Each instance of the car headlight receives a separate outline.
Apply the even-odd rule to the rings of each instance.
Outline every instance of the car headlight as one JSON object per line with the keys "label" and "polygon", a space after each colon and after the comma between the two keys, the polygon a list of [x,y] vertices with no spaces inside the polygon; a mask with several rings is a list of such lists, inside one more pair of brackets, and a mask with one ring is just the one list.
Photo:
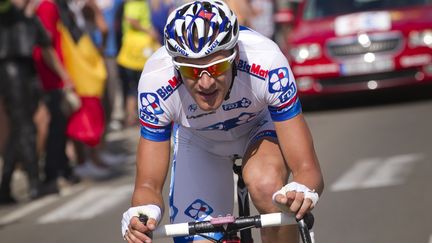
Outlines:
{"label": "car headlight", "polygon": [[414,31],[410,32],[409,37],[409,43],[411,47],[427,46],[428,47],[432,48],[432,29],[428,29],[426,30],[418,31]]}
{"label": "car headlight", "polygon": [[298,62],[303,62],[307,60],[318,58],[321,56],[321,48],[319,44],[315,43],[311,44],[309,44],[301,45],[290,50],[290,55]]}

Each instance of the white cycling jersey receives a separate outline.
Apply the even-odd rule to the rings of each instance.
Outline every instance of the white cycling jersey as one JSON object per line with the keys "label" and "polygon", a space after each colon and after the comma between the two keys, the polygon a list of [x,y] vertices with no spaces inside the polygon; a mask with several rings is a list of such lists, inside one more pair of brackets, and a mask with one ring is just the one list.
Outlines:
{"label": "white cycling jersey", "polygon": [[194,134],[216,141],[230,141],[235,140],[249,132],[256,123],[260,114],[269,111],[273,121],[280,121],[290,119],[301,112],[301,107],[297,95],[297,90],[294,78],[285,57],[274,42],[251,30],[241,27],[238,43],[239,49],[239,60],[237,64],[237,75],[234,80],[229,99],[224,101],[218,109],[213,111],[204,111],[199,108],[178,77],[171,58],[162,46],[147,62],[140,79],[138,91],[139,117],[142,125],[141,134],[144,138],[155,141],[164,141],[170,138],[173,122],[191,130]]}
{"label": "white cycling jersey", "polygon": [[[174,140],[174,153],[171,172],[170,197],[170,223],[186,222],[192,220],[202,220],[233,212],[233,184],[232,159],[233,155],[243,155],[248,146],[261,138],[268,137],[277,138],[272,121],[284,121],[301,113],[301,106],[297,95],[295,81],[286,59],[275,43],[263,36],[249,29],[241,28],[238,44],[239,48],[239,60],[236,65],[237,73],[228,99],[216,110],[210,112],[201,110],[176,75],[172,60],[164,48],[159,49],[147,62],[140,80],[138,97],[142,137],[155,141],[164,141],[170,139],[172,131]],[[176,237],[174,243],[183,243],[201,239],[199,235],[191,237]],[[211,236],[218,238],[217,234]]]}

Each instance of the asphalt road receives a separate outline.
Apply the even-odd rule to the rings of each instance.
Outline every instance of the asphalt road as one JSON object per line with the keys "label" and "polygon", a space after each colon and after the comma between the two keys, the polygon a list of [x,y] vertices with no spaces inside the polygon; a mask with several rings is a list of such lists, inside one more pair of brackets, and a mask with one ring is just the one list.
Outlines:
{"label": "asphalt road", "polygon": [[[421,243],[432,243],[432,229],[430,204],[432,206],[432,176],[432,92],[430,88],[406,92],[390,92],[352,97],[339,97],[313,106],[305,111],[305,115],[312,131],[318,156],[320,160],[326,183],[326,189],[317,207],[314,211],[316,219],[315,225],[316,243],[404,243],[408,242]],[[78,185],[64,190],[61,196],[50,196],[31,202],[22,202],[18,205],[10,207],[0,207],[0,242],[5,243],[31,242],[50,243],[103,242],[107,243],[122,242],[120,235],[120,221],[122,212],[128,208],[134,177],[133,157],[116,177],[103,182],[83,182]],[[131,129],[121,134],[110,134],[110,147],[127,151],[133,151],[138,134],[137,129]],[[158,240],[163,243],[170,240]],[[255,230],[253,235],[258,236]]]}

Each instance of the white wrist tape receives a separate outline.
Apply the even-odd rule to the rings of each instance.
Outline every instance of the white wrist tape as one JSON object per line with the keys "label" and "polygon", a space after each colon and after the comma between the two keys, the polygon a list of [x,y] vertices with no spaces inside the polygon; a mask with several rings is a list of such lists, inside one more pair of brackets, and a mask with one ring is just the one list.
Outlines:
{"label": "white wrist tape", "polygon": [[303,192],[304,194],[304,198],[309,198],[312,202],[312,206],[315,206],[318,201],[319,198],[318,193],[317,193],[313,190],[310,189],[306,186],[302,184],[295,182],[291,182],[283,187],[278,191],[273,194],[272,198],[273,202],[275,202],[275,198],[277,194],[281,194],[286,195],[286,193],[290,191]]}
{"label": "white wrist tape", "polygon": [[144,205],[142,206],[133,207],[129,208],[126,212],[123,213],[122,223],[121,221],[122,227],[122,237],[124,237],[130,223],[130,221],[134,216],[138,217],[142,214],[147,216],[156,220],[157,224],[160,221],[161,217],[161,210],[158,206],[154,205]]}

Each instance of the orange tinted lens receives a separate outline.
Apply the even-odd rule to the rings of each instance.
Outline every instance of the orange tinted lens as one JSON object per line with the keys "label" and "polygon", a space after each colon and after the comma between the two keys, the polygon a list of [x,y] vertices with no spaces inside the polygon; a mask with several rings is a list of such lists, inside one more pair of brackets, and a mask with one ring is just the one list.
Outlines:
{"label": "orange tinted lens", "polygon": [[230,68],[230,61],[227,60],[227,61],[222,62],[211,66],[206,69],[213,77],[216,77],[222,74]]}
{"label": "orange tinted lens", "polygon": [[179,66],[179,70],[182,75],[187,78],[198,79],[201,75],[204,70],[208,72],[211,76],[216,77],[222,74],[230,68],[230,66],[231,62],[228,60],[223,62],[215,64],[209,67],[205,68],[200,68],[185,66]]}
{"label": "orange tinted lens", "polygon": [[195,79],[199,78],[199,77],[201,73],[204,69],[201,69],[193,67],[184,66],[180,66],[179,69],[180,72],[184,77],[189,78]]}

